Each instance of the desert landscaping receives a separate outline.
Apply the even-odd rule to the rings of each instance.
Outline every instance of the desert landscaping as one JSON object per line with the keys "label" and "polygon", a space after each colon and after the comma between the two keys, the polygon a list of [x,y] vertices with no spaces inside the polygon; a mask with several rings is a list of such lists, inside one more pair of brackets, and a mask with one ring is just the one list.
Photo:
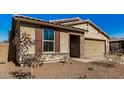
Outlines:
{"label": "desert landscaping", "polygon": [[[120,59],[121,56],[123,59],[123,56],[118,55],[110,55],[112,56],[106,55],[106,58],[107,60],[93,60],[93,62],[85,62],[78,60],[71,59],[66,62],[62,62],[48,63],[44,63],[43,65],[36,67],[28,67],[14,66],[16,65],[12,62],[7,62],[7,57],[8,45],[10,44],[6,43],[1,43],[0,46],[2,48],[0,48],[2,52],[0,52],[0,59],[1,57],[0,64],[0,78],[3,79],[119,79],[124,78],[124,66],[123,62],[124,60]],[[86,61],[90,60],[88,59],[86,59]],[[107,61],[108,59],[110,61]]]}
{"label": "desert landscaping", "polygon": [[[20,67],[16,66],[12,63],[2,64],[0,66],[0,78],[3,79],[17,79],[20,77],[18,76],[14,77],[11,73],[12,72],[27,72],[27,73],[32,72],[32,75],[34,76],[29,78],[36,79],[120,79],[124,78],[124,65],[122,64],[117,64],[109,62],[105,62],[101,61],[97,62],[92,62],[86,63],[75,61],[70,61],[66,63],[48,63],[44,64],[40,67],[33,68],[33,73],[31,70],[31,68],[27,67]],[[25,76],[22,78],[26,78]]]}

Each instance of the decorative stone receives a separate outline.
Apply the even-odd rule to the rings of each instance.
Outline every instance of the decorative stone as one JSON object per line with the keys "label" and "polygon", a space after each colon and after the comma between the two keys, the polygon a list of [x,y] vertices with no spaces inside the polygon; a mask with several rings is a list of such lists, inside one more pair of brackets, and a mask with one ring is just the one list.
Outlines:
{"label": "decorative stone", "polygon": [[80,38],[80,58],[84,58],[84,35],[81,35]]}

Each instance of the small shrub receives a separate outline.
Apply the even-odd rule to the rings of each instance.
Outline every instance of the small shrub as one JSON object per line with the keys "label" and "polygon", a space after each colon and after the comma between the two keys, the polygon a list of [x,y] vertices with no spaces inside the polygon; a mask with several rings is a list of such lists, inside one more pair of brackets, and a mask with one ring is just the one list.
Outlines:
{"label": "small shrub", "polygon": [[91,67],[88,68],[89,71],[93,71],[94,69]]}
{"label": "small shrub", "polygon": [[84,77],[81,76],[77,79],[86,79],[87,77],[87,75],[82,76]]}
{"label": "small shrub", "polygon": [[118,53],[115,55],[120,56],[124,55],[122,54],[124,53]]}
{"label": "small shrub", "polygon": [[67,63],[64,61],[60,61],[60,63]]}
{"label": "small shrub", "polygon": [[116,64],[117,63],[112,62],[106,63],[108,62],[94,62],[90,64],[94,65],[99,66],[107,68],[114,68]]}
{"label": "small shrub", "polygon": [[121,52],[123,51],[117,51],[119,50],[115,51],[114,51],[106,53],[105,53],[104,57],[105,55],[105,59],[111,61],[111,62],[122,63],[124,62],[122,59],[122,57],[124,54],[124,53]]}
{"label": "small shrub", "polygon": [[36,76],[32,76],[31,73],[32,72],[23,72],[20,70],[18,71],[16,71],[10,72],[10,76],[11,74],[14,78],[19,79],[30,79],[35,77]]}

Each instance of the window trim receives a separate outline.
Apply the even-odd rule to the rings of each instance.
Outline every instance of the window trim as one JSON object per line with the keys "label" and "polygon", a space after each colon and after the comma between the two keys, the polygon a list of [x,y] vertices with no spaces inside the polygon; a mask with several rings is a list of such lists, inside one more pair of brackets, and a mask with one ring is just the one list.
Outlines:
{"label": "window trim", "polygon": [[[42,52],[45,53],[55,53],[55,30],[52,29],[54,33],[54,40],[44,40],[44,29],[46,28],[42,28]],[[53,42],[53,51],[44,51],[44,41],[48,41]],[[52,28],[47,28],[50,29]]]}

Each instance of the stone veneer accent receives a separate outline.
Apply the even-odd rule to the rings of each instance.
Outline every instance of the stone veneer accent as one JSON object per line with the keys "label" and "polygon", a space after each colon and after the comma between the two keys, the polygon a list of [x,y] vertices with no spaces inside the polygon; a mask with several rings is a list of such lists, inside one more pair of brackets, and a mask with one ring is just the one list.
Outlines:
{"label": "stone veneer accent", "polygon": [[84,58],[84,35],[80,35],[80,58]]}
{"label": "stone veneer accent", "polygon": [[[68,62],[69,58],[69,54],[67,53],[45,53],[40,55],[42,56],[38,58],[36,63],[38,64],[43,63],[49,63],[62,62]],[[35,54],[31,54],[28,56],[27,54],[27,58],[35,58]],[[22,57],[18,57],[20,58],[18,61],[19,62],[21,62],[21,58]]]}
{"label": "stone veneer accent", "polygon": [[42,53],[44,60],[43,64],[44,63],[51,63],[64,61],[68,61],[69,58],[69,54],[67,53],[44,53],[43,55]]}

